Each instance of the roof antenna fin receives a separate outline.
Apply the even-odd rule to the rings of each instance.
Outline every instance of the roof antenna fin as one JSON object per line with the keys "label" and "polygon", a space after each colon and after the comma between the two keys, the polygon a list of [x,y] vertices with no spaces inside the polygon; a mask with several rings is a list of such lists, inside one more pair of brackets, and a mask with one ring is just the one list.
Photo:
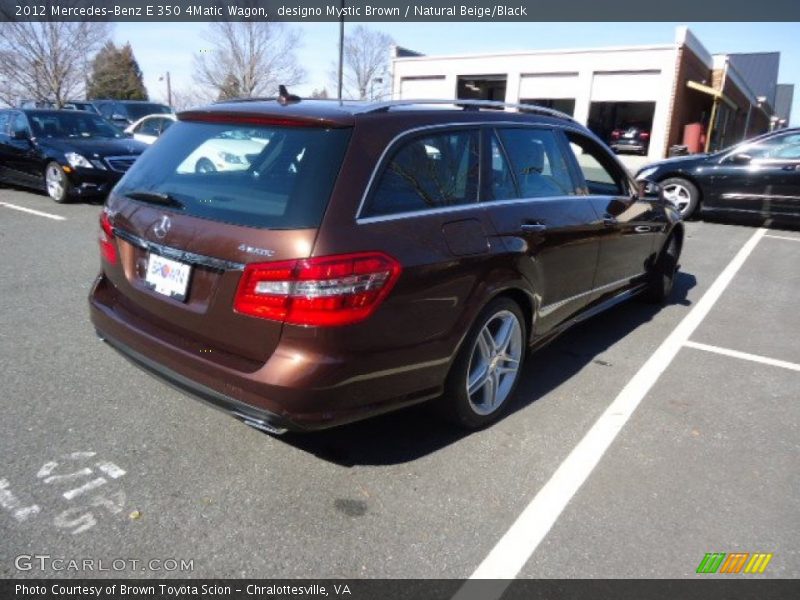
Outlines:
{"label": "roof antenna fin", "polygon": [[289,93],[285,85],[279,85],[279,90],[278,103],[282,105],[286,105],[292,103],[296,103],[301,101],[301,97]]}

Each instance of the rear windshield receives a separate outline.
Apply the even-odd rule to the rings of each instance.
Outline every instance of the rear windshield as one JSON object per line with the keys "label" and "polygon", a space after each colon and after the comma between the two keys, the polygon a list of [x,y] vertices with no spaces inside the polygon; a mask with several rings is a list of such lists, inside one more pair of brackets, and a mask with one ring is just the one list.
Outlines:
{"label": "rear windshield", "polygon": [[310,228],[319,226],[341,164],[350,135],[350,129],[325,129],[314,127],[288,127],[178,122],[159,138],[158,142],[140,157],[116,187],[115,192],[123,195],[135,192],[151,192],[168,195],[184,205],[182,212],[197,217],[254,227],[276,229]]}

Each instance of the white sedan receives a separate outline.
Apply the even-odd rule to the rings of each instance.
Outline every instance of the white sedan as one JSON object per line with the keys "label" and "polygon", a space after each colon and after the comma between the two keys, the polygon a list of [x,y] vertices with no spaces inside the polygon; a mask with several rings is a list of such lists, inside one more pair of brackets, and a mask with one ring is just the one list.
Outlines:
{"label": "white sedan", "polygon": [[[252,136],[237,130],[223,133],[204,142],[181,163],[177,170],[180,173],[194,172],[201,173],[217,171],[231,171],[248,169],[250,163],[250,157],[260,154],[268,142],[267,138],[259,138],[254,131]],[[124,130],[136,140],[151,144],[178,119],[172,114],[154,114],[143,117]]]}
{"label": "white sedan", "polygon": [[165,131],[177,120],[175,115],[171,114],[152,114],[141,118],[130,125],[125,130],[126,133],[131,135],[136,140],[149,144],[154,143],[161,134]]}

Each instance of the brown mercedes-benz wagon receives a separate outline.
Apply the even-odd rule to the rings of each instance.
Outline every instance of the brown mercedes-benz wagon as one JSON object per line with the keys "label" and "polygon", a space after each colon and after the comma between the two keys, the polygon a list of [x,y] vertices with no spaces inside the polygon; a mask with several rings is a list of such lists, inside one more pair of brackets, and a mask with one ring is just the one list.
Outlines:
{"label": "brown mercedes-benz wagon", "polygon": [[495,421],[507,408],[521,374],[526,353],[573,324],[637,293],[662,301],[671,291],[683,239],[680,217],[655,186],[637,185],[599,138],[565,115],[544,109],[472,101],[353,103],[282,98],[229,102],[187,112],[136,163],[113,190],[100,217],[101,270],[90,295],[91,318],[100,336],[123,354],[172,383],[222,407],[251,425],[274,433],[328,427],[431,399],[458,424],[475,429]]}

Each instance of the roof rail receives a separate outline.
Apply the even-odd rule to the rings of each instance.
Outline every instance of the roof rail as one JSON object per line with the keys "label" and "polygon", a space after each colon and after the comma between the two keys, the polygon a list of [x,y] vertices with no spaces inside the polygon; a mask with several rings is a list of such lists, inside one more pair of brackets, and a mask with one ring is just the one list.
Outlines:
{"label": "roof rail", "polygon": [[573,121],[575,120],[569,115],[553,109],[531,104],[508,103],[499,101],[464,99],[410,99],[406,100],[394,100],[368,104],[358,113],[365,114],[386,111],[396,107],[419,105],[451,105],[468,110],[479,110],[483,108],[491,109],[506,108],[512,108],[527,112]]}

